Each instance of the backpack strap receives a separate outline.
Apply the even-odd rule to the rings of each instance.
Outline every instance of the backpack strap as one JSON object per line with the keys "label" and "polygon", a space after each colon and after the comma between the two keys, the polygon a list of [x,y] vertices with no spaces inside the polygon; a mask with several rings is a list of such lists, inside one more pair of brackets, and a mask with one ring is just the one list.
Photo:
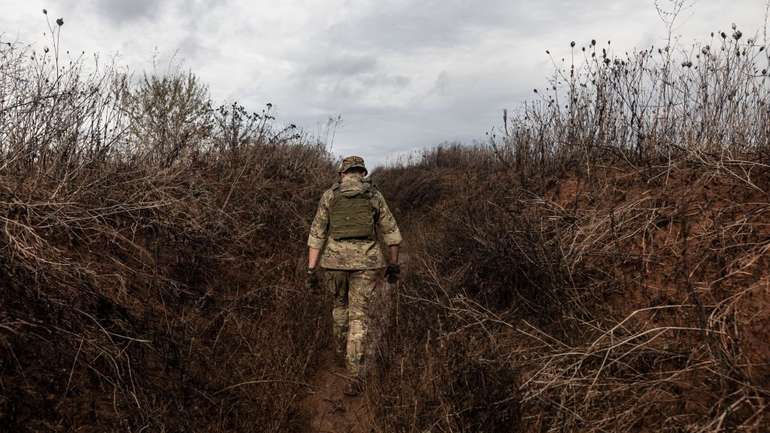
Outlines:
{"label": "backpack strap", "polygon": [[373,202],[376,193],[378,192],[370,178],[364,182],[366,194],[368,198],[374,214],[375,224],[379,219],[379,209]]}
{"label": "backpack strap", "polygon": [[335,182],[330,188],[332,192],[332,197],[329,203],[329,207],[332,207],[338,198],[340,194],[340,184],[339,182]]}

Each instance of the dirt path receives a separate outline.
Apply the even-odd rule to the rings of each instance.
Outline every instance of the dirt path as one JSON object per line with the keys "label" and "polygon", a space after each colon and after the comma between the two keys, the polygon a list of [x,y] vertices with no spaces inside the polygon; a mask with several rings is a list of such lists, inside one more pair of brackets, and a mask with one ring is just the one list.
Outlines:
{"label": "dirt path", "polygon": [[343,391],[348,382],[346,371],[340,362],[336,361],[333,353],[328,352],[321,355],[321,364],[316,375],[311,382],[312,388],[311,393],[303,399],[301,404],[310,421],[310,433],[371,433],[375,431],[372,427],[373,421],[367,400],[364,394],[354,397],[344,396]]}

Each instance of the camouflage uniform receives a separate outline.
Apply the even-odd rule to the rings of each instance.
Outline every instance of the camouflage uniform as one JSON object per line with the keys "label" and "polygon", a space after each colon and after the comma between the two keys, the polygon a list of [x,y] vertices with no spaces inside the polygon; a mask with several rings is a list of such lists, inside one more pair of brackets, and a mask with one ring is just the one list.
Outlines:
{"label": "camouflage uniform", "polygon": [[[366,348],[366,338],[371,318],[369,305],[375,291],[381,283],[383,271],[387,264],[378,237],[387,246],[400,245],[402,238],[394,217],[388,208],[383,196],[377,190],[372,190],[370,201],[375,217],[375,239],[350,239],[336,240],[329,236],[329,218],[330,206],[336,190],[338,194],[355,193],[364,188],[364,179],[358,174],[345,174],[341,181],[323,194],[310,230],[308,246],[322,251],[320,259],[320,267],[324,269],[323,283],[333,299],[333,332],[336,342],[336,350],[340,353],[345,353],[346,365],[350,373],[358,376],[362,375]],[[346,157],[340,170],[344,172],[345,162],[351,159]],[[363,161],[359,158],[354,163],[360,160],[360,164],[354,166],[363,166]]]}

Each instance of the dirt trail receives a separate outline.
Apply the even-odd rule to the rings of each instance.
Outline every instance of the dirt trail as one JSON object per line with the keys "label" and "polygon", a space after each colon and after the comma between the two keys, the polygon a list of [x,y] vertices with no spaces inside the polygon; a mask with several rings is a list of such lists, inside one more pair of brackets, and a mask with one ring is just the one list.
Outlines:
{"label": "dirt trail", "polygon": [[364,393],[355,397],[346,396],[343,392],[348,382],[347,373],[341,362],[336,360],[335,355],[330,351],[321,355],[321,364],[315,377],[311,381],[312,389],[309,395],[303,399],[301,404],[303,410],[310,420],[310,433],[371,433],[375,431],[372,427],[373,421],[367,399]]}

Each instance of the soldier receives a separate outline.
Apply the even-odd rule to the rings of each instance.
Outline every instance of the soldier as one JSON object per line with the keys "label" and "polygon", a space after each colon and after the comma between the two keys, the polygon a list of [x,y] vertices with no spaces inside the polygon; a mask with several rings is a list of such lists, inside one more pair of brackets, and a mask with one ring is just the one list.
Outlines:
{"label": "soldier", "polygon": [[[346,366],[352,378],[345,392],[348,396],[358,394],[364,374],[367,330],[371,323],[370,302],[384,275],[390,283],[396,283],[400,270],[398,259],[399,248],[402,238],[395,219],[388,207],[382,194],[374,188],[366,177],[368,173],[362,157],[350,156],[343,159],[338,167],[339,181],[322,195],[310,232],[308,242],[308,288],[318,288],[321,283],[317,267],[323,268],[322,283],[333,298],[333,332],[336,350],[340,357],[344,356]],[[379,242],[380,238],[388,248],[388,259],[387,263]]]}

